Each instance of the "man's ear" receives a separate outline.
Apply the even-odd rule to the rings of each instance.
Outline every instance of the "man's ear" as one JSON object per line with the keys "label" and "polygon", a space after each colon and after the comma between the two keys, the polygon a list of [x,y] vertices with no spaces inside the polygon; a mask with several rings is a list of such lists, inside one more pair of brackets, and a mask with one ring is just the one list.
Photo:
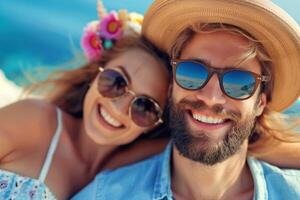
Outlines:
{"label": "man's ear", "polygon": [[256,115],[257,117],[261,115],[263,112],[267,104],[267,98],[265,93],[261,93],[258,98],[257,100],[256,111]]}

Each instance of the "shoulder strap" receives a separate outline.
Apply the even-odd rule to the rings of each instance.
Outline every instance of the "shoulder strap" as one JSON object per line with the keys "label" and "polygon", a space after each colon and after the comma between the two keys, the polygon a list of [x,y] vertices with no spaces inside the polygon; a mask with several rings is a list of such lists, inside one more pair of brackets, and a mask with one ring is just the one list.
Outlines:
{"label": "shoulder strap", "polygon": [[48,173],[49,169],[50,168],[53,157],[54,154],[62,131],[62,114],[60,109],[58,108],[56,108],[57,114],[57,128],[55,133],[51,141],[51,143],[47,153],[47,156],[44,163],[39,176],[38,180],[41,180],[39,181],[44,182]]}

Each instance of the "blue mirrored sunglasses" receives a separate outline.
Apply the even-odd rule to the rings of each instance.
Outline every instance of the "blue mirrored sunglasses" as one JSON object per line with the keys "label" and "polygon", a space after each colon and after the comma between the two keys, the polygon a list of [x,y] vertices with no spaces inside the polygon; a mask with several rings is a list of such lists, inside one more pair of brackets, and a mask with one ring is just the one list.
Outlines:
{"label": "blue mirrored sunglasses", "polygon": [[193,60],[186,60],[172,59],[171,63],[173,67],[174,75],[176,83],[181,87],[188,90],[198,90],[204,87],[208,82],[215,72],[218,77],[221,90],[227,96],[233,99],[240,100],[244,100],[250,98],[255,92],[261,82],[266,82],[270,81],[271,77],[264,75],[260,75],[250,71],[234,68],[230,68],[222,69],[210,67],[203,64],[202,62]]}

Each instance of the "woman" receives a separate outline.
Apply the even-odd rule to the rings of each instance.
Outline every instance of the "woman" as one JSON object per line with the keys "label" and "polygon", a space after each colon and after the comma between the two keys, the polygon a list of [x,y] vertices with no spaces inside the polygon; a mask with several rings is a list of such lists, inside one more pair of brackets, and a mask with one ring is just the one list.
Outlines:
{"label": "woman", "polygon": [[[63,72],[57,76],[35,86],[33,91],[45,94],[43,100],[23,100],[0,109],[0,199],[67,199],[91,180],[97,172],[107,168],[116,167],[137,160],[140,155],[148,152],[147,148],[143,148],[144,151],[134,152],[130,149],[144,144],[142,143],[119,147],[118,146],[131,143],[142,134],[145,138],[153,128],[161,127],[163,111],[165,106],[169,83],[169,72],[165,60],[159,57],[155,49],[146,41],[138,37],[129,26],[123,27],[122,33],[116,38],[109,38],[111,42],[109,47],[105,46],[95,50],[97,57],[89,56],[90,64],[74,70]],[[101,22],[106,21],[106,23],[117,22],[111,19],[118,17],[114,13],[110,14],[103,18]],[[88,37],[92,37],[92,32],[87,32],[96,25],[92,23],[87,27],[83,41]],[[101,36],[99,42],[105,43],[108,39]],[[163,146],[159,147],[152,150],[152,154],[160,150]],[[91,48],[88,53],[91,55]]]}

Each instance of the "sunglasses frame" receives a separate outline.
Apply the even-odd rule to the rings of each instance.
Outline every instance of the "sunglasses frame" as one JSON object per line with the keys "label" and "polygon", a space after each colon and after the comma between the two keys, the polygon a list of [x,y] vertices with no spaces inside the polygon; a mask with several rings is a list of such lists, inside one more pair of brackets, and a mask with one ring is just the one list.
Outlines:
{"label": "sunglasses frame", "polygon": [[[110,70],[119,73],[125,81],[126,82],[125,91],[124,93],[119,96],[113,97],[109,97],[105,96],[98,90],[99,94],[104,97],[106,98],[113,99],[117,99],[127,94],[129,94],[133,96],[133,99],[131,100],[129,108],[128,107],[129,116],[136,125],[140,127],[148,127],[155,126],[159,124],[163,123],[162,114],[163,113],[161,108],[159,104],[155,100],[150,97],[146,95],[137,95],[134,91],[129,88],[131,84],[125,72],[119,68],[113,69],[112,68],[106,69],[100,66],[98,67],[99,71],[98,77],[97,79],[97,83],[99,80],[100,74],[105,71]],[[141,98],[145,98],[152,102],[157,110],[159,111],[158,116],[158,120],[153,124],[149,126],[143,126],[136,124],[136,123],[132,117],[132,107],[134,102]]]}
{"label": "sunglasses frame", "polygon": [[[223,94],[232,99],[237,100],[244,100],[248,99],[253,96],[258,87],[260,83],[265,82],[267,82],[271,80],[271,76],[267,75],[260,75],[256,73],[246,70],[235,68],[234,67],[223,69],[208,66],[200,61],[185,59],[171,59],[171,64],[173,67],[173,76],[177,85],[186,90],[192,91],[199,90],[205,87],[206,85],[214,74],[217,74],[219,85],[223,93]],[[249,73],[253,75],[255,79],[255,85],[253,90],[251,94],[248,96],[244,98],[236,98],[231,96],[226,93],[223,84],[223,80],[224,74],[229,72],[232,71],[240,71]],[[204,83],[201,86],[194,89],[189,89],[184,87],[177,81],[176,74],[178,64],[182,63],[183,62],[189,62],[197,64],[202,66],[207,70],[208,76]]]}

